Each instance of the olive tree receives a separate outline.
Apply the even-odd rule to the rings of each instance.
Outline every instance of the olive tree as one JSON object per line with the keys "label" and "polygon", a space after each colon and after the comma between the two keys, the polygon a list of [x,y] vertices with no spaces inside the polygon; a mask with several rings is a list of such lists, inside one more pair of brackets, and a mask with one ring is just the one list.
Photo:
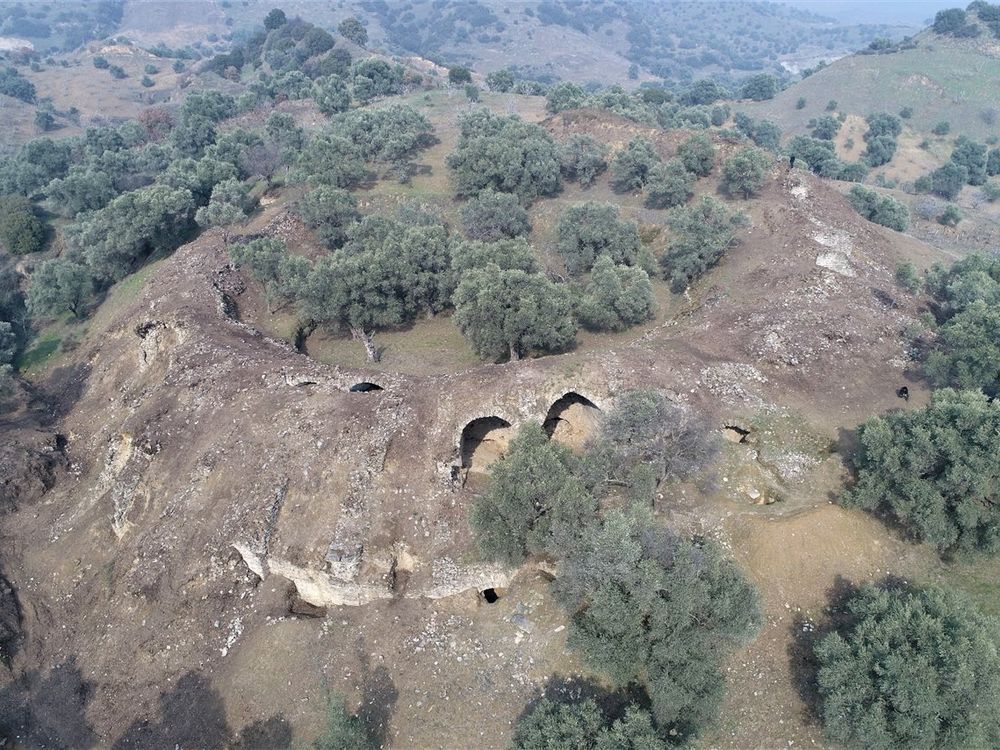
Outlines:
{"label": "olive tree", "polygon": [[723,178],[727,191],[740,194],[745,198],[749,198],[759,192],[763,185],[771,164],[771,158],[761,149],[754,147],[749,147],[740,150],[723,163]]}
{"label": "olive tree", "polygon": [[715,162],[715,149],[708,135],[704,134],[697,134],[692,136],[679,146],[677,150],[677,157],[688,171],[700,177],[704,177],[711,173]]}
{"label": "olive tree", "polygon": [[628,265],[635,265],[639,258],[641,246],[636,223],[619,219],[618,208],[614,205],[588,202],[570,207],[561,215],[557,228],[557,249],[564,259],[569,273],[575,275],[588,271],[602,254],[609,256],[613,262]]}
{"label": "olive tree", "polygon": [[27,305],[33,317],[43,317],[60,315],[67,312],[78,318],[83,315],[86,303],[93,291],[93,280],[86,266],[68,259],[56,258],[42,262],[32,273],[28,290]]}
{"label": "olive tree", "polygon": [[313,231],[319,239],[331,248],[341,247],[347,237],[347,228],[359,218],[356,199],[347,190],[321,185],[314,188],[295,204],[294,210],[298,215]]}
{"label": "olive tree", "polygon": [[9,253],[17,255],[35,252],[41,249],[45,239],[45,228],[35,211],[31,202],[23,196],[15,194],[0,196],[0,243]]}
{"label": "olive tree", "polygon": [[302,284],[298,299],[300,314],[307,320],[336,329],[347,328],[353,337],[362,343],[370,361],[378,361],[381,356],[373,338],[376,330],[412,323],[418,315],[439,312],[448,306],[453,287],[450,242],[446,230],[440,226],[403,226],[394,221],[378,217],[367,217],[351,229],[346,246],[317,260]]}
{"label": "olive tree", "polygon": [[485,189],[466,203],[460,210],[460,214],[464,231],[469,239],[491,242],[507,238],[513,238],[528,234],[532,230],[527,211],[521,205],[516,196]]}
{"label": "olive tree", "polygon": [[544,698],[536,704],[528,714],[522,716],[515,727],[512,743],[513,750],[667,750],[668,745],[657,733],[648,710],[632,704],[612,723],[592,698],[573,703],[563,703]]}
{"label": "olive tree", "polygon": [[470,517],[470,523],[481,551],[487,559],[517,566],[529,555],[550,553],[559,542],[573,536],[577,530],[597,514],[597,501],[572,474],[573,457],[566,447],[551,440],[540,425],[531,423],[522,427],[512,441],[503,460],[493,464],[489,490],[475,500]]}
{"label": "olive tree", "polygon": [[655,309],[652,288],[648,274],[641,268],[618,265],[607,255],[602,255],[593,266],[590,278],[578,307],[577,315],[582,325],[590,330],[604,330],[619,331],[654,318]]}
{"label": "olive tree", "polygon": [[646,196],[646,206],[652,208],[669,208],[685,204],[693,195],[693,188],[695,181],[694,175],[686,169],[678,159],[671,159],[666,162],[655,165],[651,171],[645,188]]}
{"label": "olive tree", "polygon": [[888,513],[916,538],[933,544],[944,552],[957,550],[995,552],[1000,544],[1000,442],[1000,403],[992,402],[981,392],[944,389],[934,393],[928,406],[917,410],[903,411],[872,418],[859,428],[859,450],[855,460],[858,471],[856,483],[841,499],[844,504]]}
{"label": "olive tree", "polygon": [[460,120],[460,136],[457,150],[448,156],[447,162],[453,173],[456,191],[459,195],[472,196],[489,187],[498,192],[513,193],[526,203],[541,195],[551,195],[561,188],[559,151],[555,142],[545,130],[536,125],[526,123],[514,116],[498,116],[483,108],[462,116]]}
{"label": "olive tree", "polygon": [[585,663],[621,687],[639,683],[649,695],[653,717],[661,731],[689,738],[717,718],[724,689],[723,667],[729,650],[753,637],[762,625],[756,590],[716,543],[709,540],[697,542],[655,526],[635,514],[616,510],[583,528],[566,555],[554,587],[557,598],[570,614],[569,646],[580,651]]}
{"label": "olive tree", "polygon": [[877,750],[932,747],[948,750],[1000,746],[1000,642],[996,620],[982,615],[964,596],[939,588],[880,588],[866,584],[848,599],[846,624],[816,643],[815,656],[818,663],[817,682],[825,731],[831,740],[844,747]]}
{"label": "olive tree", "polygon": [[669,221],[673,236],[665,254],[660,258],[665,275],[675,289],[682,289],[701,276],[718,262],[735,241],[734,229],[742,220],[740,216],[731,214],[721,202],[709,196],[705,196],[691,206],[677,208],[672,211]]}
{"label": "olive tree", "polygon": [[649,139],[640,136],[633,139],[622,149],[615,153],[610,165],[611,178],[615,189],[621,191],[632,191],[642,189],[648,181],[653,169],[661,160],[652,143]]}
{"label": "olive tree", "polygon": [[563,176],[568,180],[577,182],[582,187],[589,187],[607,167],[607,161],[608,147],[591,136],[584,134],[573,134],[567,141],[560,145],[559,151]]}
{"label": "olive tree", "polygon": [[455,322],[480,357],[490,361],[498,361],[507,356],[513,362],[531,351],[554,352],[566,350],[575,343],[576,325],[573,318],[571,293],[563,286],[555,284],[542,275],[515,269],[504,270],[493,264],[463,274],[454,296]]}

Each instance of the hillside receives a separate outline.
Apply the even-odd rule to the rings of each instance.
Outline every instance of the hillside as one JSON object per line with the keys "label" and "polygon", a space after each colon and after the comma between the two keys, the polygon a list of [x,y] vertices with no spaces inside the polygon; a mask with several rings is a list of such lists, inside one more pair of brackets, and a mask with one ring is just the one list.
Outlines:
{"label": "hillside", "polygon": [[[739,108],[755,116],[773,120],[788,134],[805,134],[808,120],[824,115],[828,101],[835,100],[837,111],[863,116],[878,111],[897,113],[909,106],[914,111],[906,126],[928,135],[938,122],[949,121],[953,133],[961,133],[981,140],[1000,135],[1000,104],[995,83],[1000,77],[1000,43],[989,34],[973,40],[948,38],[929,31],[915,37],[916,47],[885,54],[855,54],[839,60],[787,88],[770,101],[744,104]],[[796,107],[801,97],[807,101],[803,109]]]}
{"label": "hillside", "polygon": [[[997,37],[946,13],[952,36],[880,39],[783,90],[785,73],[901,28],[853,26],[779,4],[602,0],[124,0],[120,25],[68,53],[13,52],[0,65],[0,748],[112,748],[112,750],[747,750],[748,748],[1000,747],[1000,6],[978,5]],[[56,19],[51,5],[4,16]]]}
{"label": "hillside", "polygon": [[[526,76],[546,81],[563,80],[608,84],[661,79],[683,83],[700,77],[713,76],[736,79],[761,71],[797,70],[823,59],[833,59],[863,47],[878,36],[898,39],[914,30],[908,26],[842,24],[819,15],[769,2],[736,3],[702,0],[697,2],[617,3],[600,0],[569,4],[558,0],[540,0],[513,5],[495,0],[417,0],[392,4],[376,0],[330,4],[293,0],[282,4],[286,12],[333,30],[346,16],[358,16],[367,27],[371,45],[397,54],[418,55],[445,64],[464,63],[484,73],[513,65]],[[194,35],[246,30],[259,23],[274,4],[268,0],[255,0],[227,5],[211,0],[199,0],[198,12],[190,13],[191,3],[161,3],[150,0],[128,0],[120,32],[147,43],[163,40],[175,44]],[[147,4],[156,8],[151,14],[142,10]],[[636,64],[634,79],[628,69]]]}

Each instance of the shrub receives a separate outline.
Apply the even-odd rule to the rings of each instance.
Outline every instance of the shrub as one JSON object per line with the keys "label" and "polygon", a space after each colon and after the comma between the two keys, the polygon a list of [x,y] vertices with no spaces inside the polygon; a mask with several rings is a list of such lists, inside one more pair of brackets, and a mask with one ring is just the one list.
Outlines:
{"label": "shrub", "polygon": [[859,450],[855,460],[858,471],[856,484],[841,498],[844,504],[888,513],[917,539],[933,544],[941,551],[995,552],[1000,541],[1000,468],[995,460],[1000,453],[1000,403],[990,401],[981,392],[944,389],[934,393],[928,406],[919,410],[895,412],[869,419],[859,430]]}
{"label": "shrub", "polygon": [[920,289],[921,283],[921,279],[915,266],[909,262],[898,265],[895,274],[896,283],[902,288],[911,293],[915,293]]}
{"label": "shrub", "polygon": [[693,195],[693,188],[695,181],[695,176],[687,170],[678,159],[672,159],[667,162],[655,165],[650,173],[646,187],[646,206],[652,208],[669,208],[685,204]]}
{"label": "shrub", "polygon": [[467,84],[464,88],[465,95],[470,102],[480,102],[480,92],[479,88],[471,84]]}
{"label": "shrub", "polygon": [[941,136],[947,135],[950,131],[950,123],[947,121],[942,121],[933,126],[932,133],[936,135]]}
{"label": "shrub", "polygon": [[251,207],[246,186],[233,177],[218,183],[213,187],[211,197],[208,204],[197,209],[194,219],[197,224],[202,227],[226,226],[243,221],[247,218],[247,210]]}
{"label": "shrub", "polygon": [[578,309],[578,317],[582,325],[591,330],[603,330],[620,331],[653,318],[655,309],[652,288],[648,275],[644,269],[615,264],[608,255],[602,255],[595,263]]}
{"label": "shrub", "polygon": [[735,240],[734,228],[741,219],[731,214],[720,201],[705,195],[701,200],[691,206],[674,209],[668,222],[675,236],[660,261],[665,274],[675,290],[682,290],[716,264]]}
{"label": "shrub", "polygon": [[805,97],[799,97],[795,105],[797,110],[801,110],[805,108],[807,101]]}
{"label": "shrub", "polygon": [[473,240],[492,242],[502,239],[518,237],[530,233],[531,227],[527,212],[521,205],[516,196],[487,189],[480,192],[478,196],[471,199],[461,208],[460,213],[462,223],[466,236]]}
{"label": "shrub", "polygon": [[572,276],[589,271],[599,256],[608,255],[614,263],[633,265],[639,260],[640,242],[637,228],[634,222],[620,220],[617,206],[590,202],[570,207],[561,215],[557,228],[557,250],[566,262],[567,269]]}
{"label": "shrub", "polygon": [[868,220],[897,231],[903,231],[907,228],[909,221],[909,212],[906,206],[890,196],[881,196],[874,191],[858,185],[854,185],[849,192],[849,200],[856,211]]}
{"label": "shrub", "polygon": [[818,642],[814,651],[819,666],[817,680],[825,731],[831,740],[846,747],[879,750],[922,747],[950,748],[995,747],[1000,740],[1000,661],[995,621],[980,614],[964,596],[935,587],[882,589],[867,585],[857,590],[848,600],[846,624]]}
{"label": "shrub", "polygon": [[740,194],[745,198],[749,198],[759,192],[763,185],[771,164],[771,158],[761,149],[754,147],[748,147],[740,150],[723,163],[723,180],[727,190],[733,194]]}
{"label": "shrub", "polygon": [[590,135],[582,134],[574,134],[564,143],[559,148],[562,175],[568,180],[575,180],[583,187],[588,187],[594,182],[597,176],[607,168],[606,160],[608,148]]}
{"label": "shrub", "polygon": [[837,110],[838,104],[836,100],[830,99],[825,107],[826,111],[832,112]]}
{"label": "shrub", "polygon": [[953,204],[949,204],[937,219],[938,223],[944,226],[954,227],[958,225],[962,218],[961,211]]}
{"label": "shrub", "polygon": [[691,137],[679,146],[677,150],[677,156],[687,170],[698,176],[703,177],[711,173],[715,160],[715,150],[709,137],[703,133]]}
{"label": "shrub", "polygon": [[625,148],[616,152],[610,164],[611,178],[616,190],[623,191],[629,191],[640,190],[646,183],[654,166],[662,161],[655,151],[652,142],[642,136],[631,139]]}
{"label": "shrub", "polygon": [[996,181],[992,181],[986,183],[983,187],[982,192],[984,197],[987,201],[992,203],[1000,199],[1000,184]]}
{"label": "shrub", "polygon": [[92,61],[94,67],[98,69],[107,69],[110,65],[107,59],[102,56],[95,56]]}
{"label": "shrub", "polygon": [[965,167],[950,161],[930,174],[930,184],[931,192],[948,200],[955,200],[968,180],[968,171]]}
{"label": "shrub", "polygon": [[155,85],[155,81],[147,75],[144,75],[141,81],[141,85],[146,88],[151,87]]}
{"label": "shrub", "polygon": [[26,198],[20,195],[0,195],[0,243],[9,253],[17,255],[35,252],[43,247],[45,235],[45,226],[36,214],[32,203]]}
{"label": "shrub", "polygon": [[113,78],[121,80],[127,77],[127,73],[125,71],[121,66],[115,65],[111,65],[108,69]]}

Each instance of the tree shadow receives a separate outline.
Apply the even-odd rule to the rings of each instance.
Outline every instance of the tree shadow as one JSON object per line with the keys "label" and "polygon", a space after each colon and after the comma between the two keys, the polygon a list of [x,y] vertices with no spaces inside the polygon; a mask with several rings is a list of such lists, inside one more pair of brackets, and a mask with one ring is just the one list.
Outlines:
{"label": "tree shadow", "polygon": [[650,700],[645,690],[634,683],[614,691],[609,690],[595,679],[588,677],[555,675],[550,677],[542,687],[529,700],[518,717],[518,723],[532,714],[543,700],[547,700],[558,703],[572,704],[592,699],[611,722],[621,717],[629,705],[636,705],[648,709],[650,705]]}
{"label": "tree shadow", "polygon": [[86,680],[72,657],[43,675],[36,671],[29,671],[0,690],[0,738],[16,738],[14,746],[23,747],[89,748],[96,746],[99,739],[87,722],[85,710],[94,685]]}
{"label": "tree shadow", "polygon": [[399,697],[399,693],[387,668],[381,665],[371,668],[369,656],[358,648],[361,665],[361,702],[358,712],[359,717],[377,746],[386,746],[388,742],[388,733],[395,705]]}
{"label": "tree shadow", "polygon": [[249,724],[241,730],[237,738],[230,746],[230,750],[284,750],[291,747],[292,737],[291,727],[283,715],[277,714],[265,720],[259,720]]}
{"label": "tree shadow", "polygon": [[196,747],[205,750],[221,750],[228,747],[232,739],[232,732],[227,722],[222,698],[204,675],[189,671],[181,677],[172,689],[160,695],[160,720],[137,719],[113,745],[114,750],[124,750],[128,748],[155,748]]}

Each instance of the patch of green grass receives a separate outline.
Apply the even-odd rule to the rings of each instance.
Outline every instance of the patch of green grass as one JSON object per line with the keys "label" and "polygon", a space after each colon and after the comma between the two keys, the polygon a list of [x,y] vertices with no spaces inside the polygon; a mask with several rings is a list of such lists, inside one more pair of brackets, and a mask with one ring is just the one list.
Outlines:
{"label": "patch of green grass", "polygon": [[984,557],[971,560],[965,560],[949,563],[938,561],[930,565],[928,569],[919,573],[915,577],[918,584],[935,584],[946,588],[964,591],[986,615],[1000,616],[1000,587],[997,583],[1000,578],[1000,557],[990,558]]}
{"label": "patch of green grass", "polygon": [[59,349],[62,339],[60,334],[52,330],[46,330],[32,341],[30,345],[16,361],[17,369],[26,374],[43,366],[53,357]]}

